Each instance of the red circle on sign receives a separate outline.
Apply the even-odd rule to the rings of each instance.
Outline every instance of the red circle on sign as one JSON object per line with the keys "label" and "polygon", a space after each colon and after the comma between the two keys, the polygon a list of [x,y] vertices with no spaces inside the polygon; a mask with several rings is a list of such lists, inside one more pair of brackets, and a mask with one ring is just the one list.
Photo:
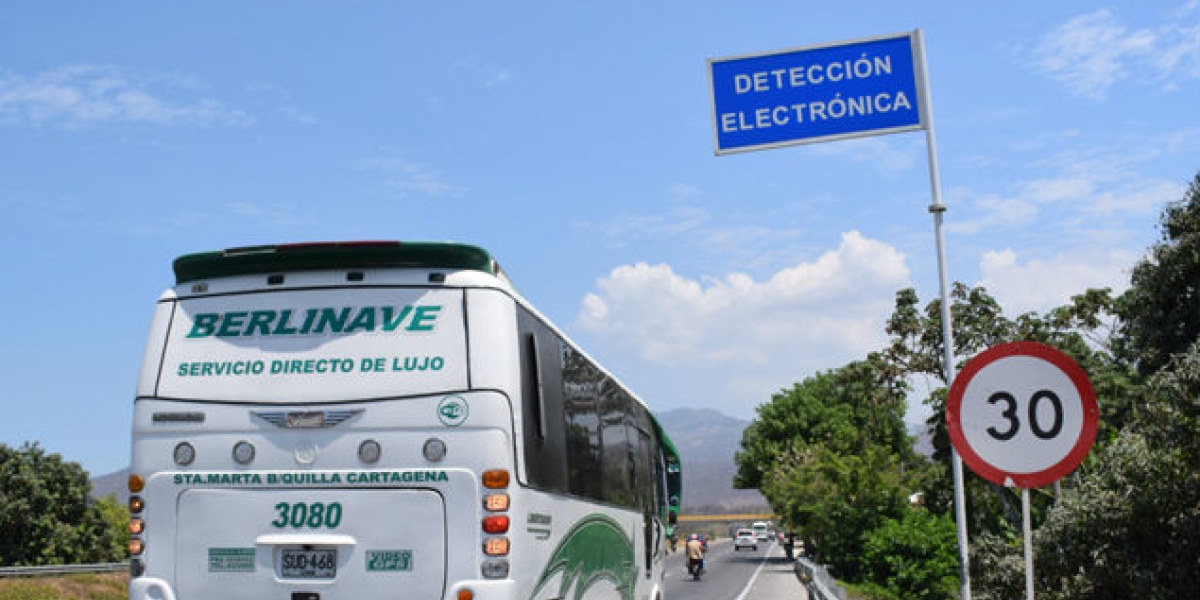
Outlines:
{"label": "red circle on sign", "polygon": [[[946,413],[948,431],[953,445],[965,463],[984,479],[1000,485],[1011,485],[1024,489],[1028,489],[1045,486],[1067,475],[1079,465],[1090,451],[1098,426],[1098,408],[1093,388],[1086,374],[1068,355],[1048,345],[1036,342],[1021,341],[1006,343],[990,348],[971,359],[953,382],[947,398]],[[974,377],[998,360],[1018,356],[1031,357],[1051,364],[1070,380],[1081,400],[1082,422],[1078,437],[1067,453],[1049,467],[1033,472],[1012,472],[997,466],[980,456],[964,434],[961,416],[963,399],[969,385]]]}

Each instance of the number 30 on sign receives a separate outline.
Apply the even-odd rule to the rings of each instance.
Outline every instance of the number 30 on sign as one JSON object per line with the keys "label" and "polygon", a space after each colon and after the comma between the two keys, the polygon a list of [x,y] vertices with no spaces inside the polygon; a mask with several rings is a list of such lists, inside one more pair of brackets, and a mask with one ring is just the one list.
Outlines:
{"label": "number 30 on sign", "polygon": [[951,386],[946,409],[948,430],[953,444],[965,463],[982,477],[994,483],[1027,489],[1044,486],[1057,480],[1074,470],[1090,451],[1098,426],[1098,409],[1093,388],[1085,373],[1069,356],[1047,345],[1034,342],[1013,342],[990,348],[970,360]]}

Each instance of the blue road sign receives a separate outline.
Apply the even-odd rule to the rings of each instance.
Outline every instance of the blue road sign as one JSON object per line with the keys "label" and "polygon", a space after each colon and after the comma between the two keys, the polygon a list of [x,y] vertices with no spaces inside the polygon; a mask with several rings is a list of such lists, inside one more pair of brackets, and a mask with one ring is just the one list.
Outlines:
{"label": "blue road sign", "polygon": [[916,32],[901,35],[843,42],[783,51],[708,60],[717,154],[920,129],[925,126],[921,104],[924,78]]}

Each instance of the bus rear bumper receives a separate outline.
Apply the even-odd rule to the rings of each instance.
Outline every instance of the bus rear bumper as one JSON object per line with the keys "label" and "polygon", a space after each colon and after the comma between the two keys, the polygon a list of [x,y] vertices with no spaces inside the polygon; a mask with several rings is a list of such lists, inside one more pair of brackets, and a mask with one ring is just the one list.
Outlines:
{"label": "bus rear bumper", "polygon": [[[513,598],[516,591],[516,581],[509,579],[496,581],[482,580],[460,581],[448,588],[445,596],[446,600],[457,600],[459,590],[471,590],[476,598]],[[131,580],[129,586],[129,600],[177,600],[172,587],[164,580],[154,578],[142,577]]]}

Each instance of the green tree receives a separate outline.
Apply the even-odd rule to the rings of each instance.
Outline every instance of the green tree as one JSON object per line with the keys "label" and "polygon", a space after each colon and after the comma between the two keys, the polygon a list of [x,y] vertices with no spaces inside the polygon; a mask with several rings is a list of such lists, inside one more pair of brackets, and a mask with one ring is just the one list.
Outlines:
{"label": "green tree", "polygon": [[58,454],[48,454],[35,443],[27,443],[17,450],[0,444],[0,532],[0,564],[9,566],[82,563],[123,560],[123,524],[114,529],[112,521],[106,518],[100,504],[89,498],[90,484],[87,474],[78,463],[63,461]]}
{"label": "green tree", "polygon": [[[1129,598],[1162,599],[1192,597],[1200,586],[1200,374],[1200,308],[1196,292],[1200,281],[1200,174],[1182,201],[1168,206],[1162,215],[1163,238],[1134,269],[1130,290],[1108,305],[1120,317],[1110,341],[1109,369],[1087,370],[1095,385],[1108,431],[1059,501],[1050,508],[1034,536],[1038,596],[1066,600]],[[1022,573],[1018,540],[1011,536],[982,535],[973,546],[973,572],[979,599],[1019,596]],[[1094,296],[1083,303],[1104,304]]]}
{"label": "green tree", "polygon": [[1047,590],[1047,597],[1084,599],[1117,597],[1174,598],[1191,597],[1200,586],[1200,408],[1200,176],[1196,175],[1183,199],[1166,207],[1161,218],[1162,239],[1133,270],[1130,288],[1116,303],[1121,319],[1119,350],[1126,363],[1151,378],[1126,398],[1125,405],[1141,408],[1128,410],[1119,436],[1096,453],[1077,490],[1051,511],[1035,538],[1039,551],[1048,558],[1039,562],[1038,583]]}
{"label": "green tree", "polygon": [[958,587],[958,562],[955,524],[949,516],[917,508],[906,511],[901,519],[889,519],[866,536],[862,556],[863,569],[868,579],[875,583],[868,588],[876,600],[940,600],[954,598]]}
{"label": "green tree", "polygon": [[123,561],[128,559],[128,529],[131,515],[128,505],[118,500],[115,494],[110,494],[95,501],[96,512],[102,519],[94,525],[97,529],[93,535],[96,541],[94,553],[87,558],[85,562],[100,562]]}
{"label": "green tree", "polygon": [[799,446],[779,458],[773,471],[760,490],[784,520],[799,529],[805,541],[806,550],[814,552],[820,561],[831,566],[838,577],[852,581],[860,581],[864,574],[861,559],[866,534],[889,520],[900,517],[906,508],[908,491],[898,458],[887,453],[883,446],[872,446],[856,454],[840,454],[818,444]]}
{"label": "green tree", "polygon": [[[1042,315],[1028,312],[1012,319],[1005,316],[998,302],[982,287],[972,288],[956,282],[950,295],[957,372],[970,357],[988,348],[1002,343],[1019,340],[1039,341],[1060,349],[1073,357],[1090,376],[1101,398],[1102,421],[1101,440],[1111,439],[1121,424],[1128,420],[1132,405],[1128,395],[1140,378],[1128,366],[1115,358],[1114,351],[1116,325],[1115,302],[1108,290],[1089,290],[1072,298],[1071,303]],[[926,490],[928,507],[944,513],[952,508],[953,490],[949,468],[951,448],[945,417],[946,386],[941,343],[942,334],[940,300],[933,300],[921,311],[915,290],[906,289],[897,292],[895,310],[887,323],[887,331],[892,338],[886,354],[900,377],[932,379],[935,383],[925,401],[933,410],[927,424],[933,435],[934,456],[943,466],[937,473],[941,478]],[[965,490],[970,530],[1004,534],[1021,530],[1019,492],[983,480],[967,471]],[[1034,511],[1040,513],[1049,503],[1049,497],[1039,496]]]}
{"label": "green tree", "polygon": [[772,396],[771,401],[757,408],[758,417],[743,431],[742,448],[734,458],[739,468],[734,480],[735,488],[761,488],[764,474],[774,465],[776,459],[798,445],[818,444],[836,453],[857,453],[872,445],[883,445],[892,453],[907,461],[913,459],[912,441],[907,435],[903,421],[905,411],[907,387],[903,380],[896,377],[893,366],[874,353],[865,360],[854,362],[834,371],[819,373]]}
{"label": "green tree", "polygon": [[833,566],[840,576],[853,580],[859,577],[863,535],[888,519],[901,516],[907,501],[906,479],[919,471],[920,459],[915,454],[903,424],[907,387],[881,355],[870,355],[866,360],[853,362],[837,370],[817,374],[773,396],[772,401],[758,407],[758,417],[743,433],[742,450],[737,455],[738,470],[735,485],[758,488],[787,523],[801,531],[807,547],[819,553],[821,560]]}
{"label": "green tree", "polygon": [[1149,248],[1148,257],[1134,268],[1131,278],[1131,287],[1121,299],[1119,311],[1123,321],[1123,332],[1126,337],[1125,357],[1136,364],[1143,374],[1154,373],[1167,364],[1172,355],[1184,352],[1200,335],[1200,172],[1191,183],[1183,199],[1167,206],[1160,219],[1161,241]]}

